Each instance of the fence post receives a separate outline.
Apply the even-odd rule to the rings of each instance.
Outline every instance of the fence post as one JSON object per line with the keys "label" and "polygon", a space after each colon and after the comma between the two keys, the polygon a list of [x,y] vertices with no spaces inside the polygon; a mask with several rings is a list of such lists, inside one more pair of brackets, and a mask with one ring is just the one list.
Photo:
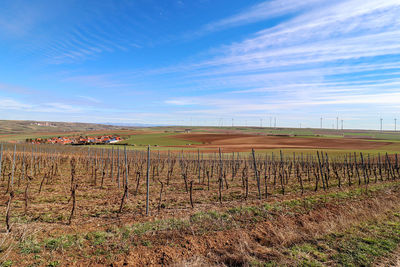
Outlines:
{"label": "fence post", "polygon": [[120,150],[118,146],[117,155],[117,180],[118,188],[120,188]]}
{"label": "fence post", "polygon": [[113,182],[113,176],[114,160],[114,145],[112,148],[111,161],[111,165],[110,174],[111,182]]}
{"label": "fence post", "polygon": [[[124,146],[125,166],[125,185],[127,189],[128,187],[128,168],[127,153],[126,147],[127,145]],[[126,198],[128,199],[128,191],[126,194]]]}
{"label": "fence post", "polygon": [[148,145],[147,158],[147,165],[146,182],[146,214],[148,217],[149,213],[149,182],[150,164],[150,145]]}
{"label": "fence post", "polygon": [[222,203],[222,188],[223,184],[222,180],[223,170],[223,163],[222,159],[221,148],[219,148],[219,163],[220,167],[219,180],[219,201],[221,205]]}

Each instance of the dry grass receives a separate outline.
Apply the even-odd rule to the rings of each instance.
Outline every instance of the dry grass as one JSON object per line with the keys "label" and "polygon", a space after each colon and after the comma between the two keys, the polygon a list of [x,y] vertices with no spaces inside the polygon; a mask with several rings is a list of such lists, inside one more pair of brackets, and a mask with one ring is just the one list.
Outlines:
{"label": "dry grass", "polygon": [[[278,210],[272,210],[267,218],[261,215],[258,221],[253,220],[255,215],[246,219],[246,213],[233,215],[228,222],[234,223],[235,227],[208,228],[208,224],[213,225],[224,223],[226,213],[214,213],[217,215],[193,221],[189,224],[174,222],[175,226],[171,225],[172,221],[165,221],[164,226],[154,228],[153,221],[134,224],[130,226],[114,227],[109,226],[103,231],[93,229],[90,233],[78,228],[69,229],[78,236],[66,235],[64,229],[57,232],[52,232],[51,236],[37,240],[41,248],[41,252],[31,255],[39,255],[48,262],[56,260],[63,264],[73,264],[78,262],[82,264],[97,264],[104,265],[112,263],[116,266],[127,264],[133,266],[156,265],[191,266],[248,266],[271,262],[292,266],[300,263],[289,254],[291,247],[307,242],[314,242],[330,234],[341,233],[364,222],[377,224],[394,211],[399,210],[400,192],[399,185],[390,189],[385,189],[351,199],[332,199],[315,204],[312,209],[303,209],[302,204],[298,204]],[[17,260],[19,247],[13,246],[9,259]],[[38,262],[28,254],[23,262]]]}

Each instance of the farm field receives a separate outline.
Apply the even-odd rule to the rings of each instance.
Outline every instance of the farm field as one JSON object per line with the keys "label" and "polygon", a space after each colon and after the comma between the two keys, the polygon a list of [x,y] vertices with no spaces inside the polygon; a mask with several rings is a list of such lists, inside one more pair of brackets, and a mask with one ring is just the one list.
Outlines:
{"label": "farm field", "polygon": [[278,149],[297,149],[301,150],[308,149],[333,149],[342,150],[344,149],[353,150],[357,149],[362,150],[376,150],[389,145],[393,145],[394,143],[390,141],[381,141],[377,142],[373,140],[354,139],[342,138],[312,137],[300,137],[278,136],[259,135],[249,134],[206,134],[186,134],[172,136],[175,138],[184,138],[196,143],[190,147],[206,149],[214,149],[223,148],[225,152],[232,152],[251,151],[252,148],[259,150]]}
{"label": "farm field", "polygon": [[[385,132],[361,130],[345,130],[341,131],[325,129],[272,128],[246,127],[192,127],[190,133],[183,133],[186,127],[160,127],[111,130],[75,131],[57,132],[53,131],[45,132],[31,132],[23,134],[14,132],[8,132],[0,135],[0,142],[17,142],[21,143],[28,138],[47,138],[61,136],[80,136],[115,135],[121,136],[124,140],[119,145],[127,144],[129,149],[143,150],[149,145],[154,146],[153,150],[165,151],[170,150],[200,150],[212,152],[218,151],[220,147],[226,152],[249,152],[253,147],[258,151],[268,152],[281,150],[290,151],[315,151],[315,149],[324,149],[331,152],[340,151],[361,151],[375,153],[387,151],[393,153],[400,149],[400,135],[396,132]],[[109,145],[102,148],[111,148]]]}
{"label": "farm field", "polygon": [[[136,146],[65,146],[4,143],[1,156],[1,177],[0,257],[3,266],[63,266],[68,265],[87,266],[91,265],[134,266],[152,265],[207,266],[333,266],[339,265],[366,266],[388,262],[398,250],[400,239],[400,175],[396,141],[380,140],[348,139],[344,137],[299,136],[277,136],[209,130],[189,133],[174,133],[151,129],[126,133],[126,143]],[[152,145],[148,154],[146,143]],[[147,195],[147,176],[150,180]]]}
{"label": "farm field", "polygon": [[139,146],[146,146],[148,145],[160,147],[170,147],[187,146],[193,144],[202,144],[199,141],[191,140],[190,135],[186,136],[184,135],[180,136],[173,133],[141,133],[132,135],[126,140],[120,143],[125,144]]}

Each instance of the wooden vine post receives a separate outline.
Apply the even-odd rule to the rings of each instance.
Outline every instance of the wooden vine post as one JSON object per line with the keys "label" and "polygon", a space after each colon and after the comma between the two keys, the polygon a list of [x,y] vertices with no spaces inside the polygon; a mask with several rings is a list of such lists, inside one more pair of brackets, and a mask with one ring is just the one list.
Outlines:
{"label": "wooden vine post", "polygon": [[146,182],[146,214],[148,217],[149,213],[149,182],[150,164],[150,145],[148,145],[147,156],[147,165]]}
{"label": "wooden vine post", "polygon": [[222,159],[221,148],[219,148],[219,162],[220,160],[219,164],[220,166],[219,183],[219,201],[221,205],[222,203],[222,195],[223,179],[223,163]]}
{"label": "wooden vine post", "polygon": [[128,198],[128,165],[127,152],[126,147],[127,147],[125,144],[124,149],[125,165],[125,182],[126,198]]}
{"label": "wooden vine post", "polygon": [[193,201],[192,192],[193,194],[193,181],[190,181],[190,199],[191,207],[194,208]]}
{"label": "wooden vine post", "polygon": [[75,212],[76,206],[76,190],[78,186],[78,185],[75,180],[75,171],[76,163],[75,158],[72,158],[70,163],[71,165],[71,191],[72,207],[69,219],[68,220],[68,225],[70,225],[72,221],[73,216]]}
{"label": "wooden vine post", "polygon": [[7,202],[6,217],[6,227],[7,233],[11,231],[10,217],[12,201],[14,197],[13,185],[13,181],[15,168],[15,161],[16,147],[16,143],[14,146],[13,160],[12,165],[12,174],[10,188],[9,197]]}
{"label": "wooden vine post", "polygon": [[126,144],[124,147],[125,166],[125,177],[124,188],[124,192],[121,201],[119,211],[120,214],[122,211],[124,202],[128,197],[128,166],[127,157]]}

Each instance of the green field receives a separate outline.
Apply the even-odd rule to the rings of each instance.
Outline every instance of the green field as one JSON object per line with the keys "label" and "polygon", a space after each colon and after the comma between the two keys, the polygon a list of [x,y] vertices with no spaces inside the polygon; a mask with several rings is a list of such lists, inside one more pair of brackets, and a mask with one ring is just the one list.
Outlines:
{"label": "green field", "polygon": [[154,146],[176,146],[192,144],[200,144],[200,143],[192,141],[190,141],[182,139],[174,138],[175,133],[156,133],[152,134],[139,134],[131,135],[128,139],[121,142],[119,143],[122,144],[141,146],[145,146],[149,145]]}

